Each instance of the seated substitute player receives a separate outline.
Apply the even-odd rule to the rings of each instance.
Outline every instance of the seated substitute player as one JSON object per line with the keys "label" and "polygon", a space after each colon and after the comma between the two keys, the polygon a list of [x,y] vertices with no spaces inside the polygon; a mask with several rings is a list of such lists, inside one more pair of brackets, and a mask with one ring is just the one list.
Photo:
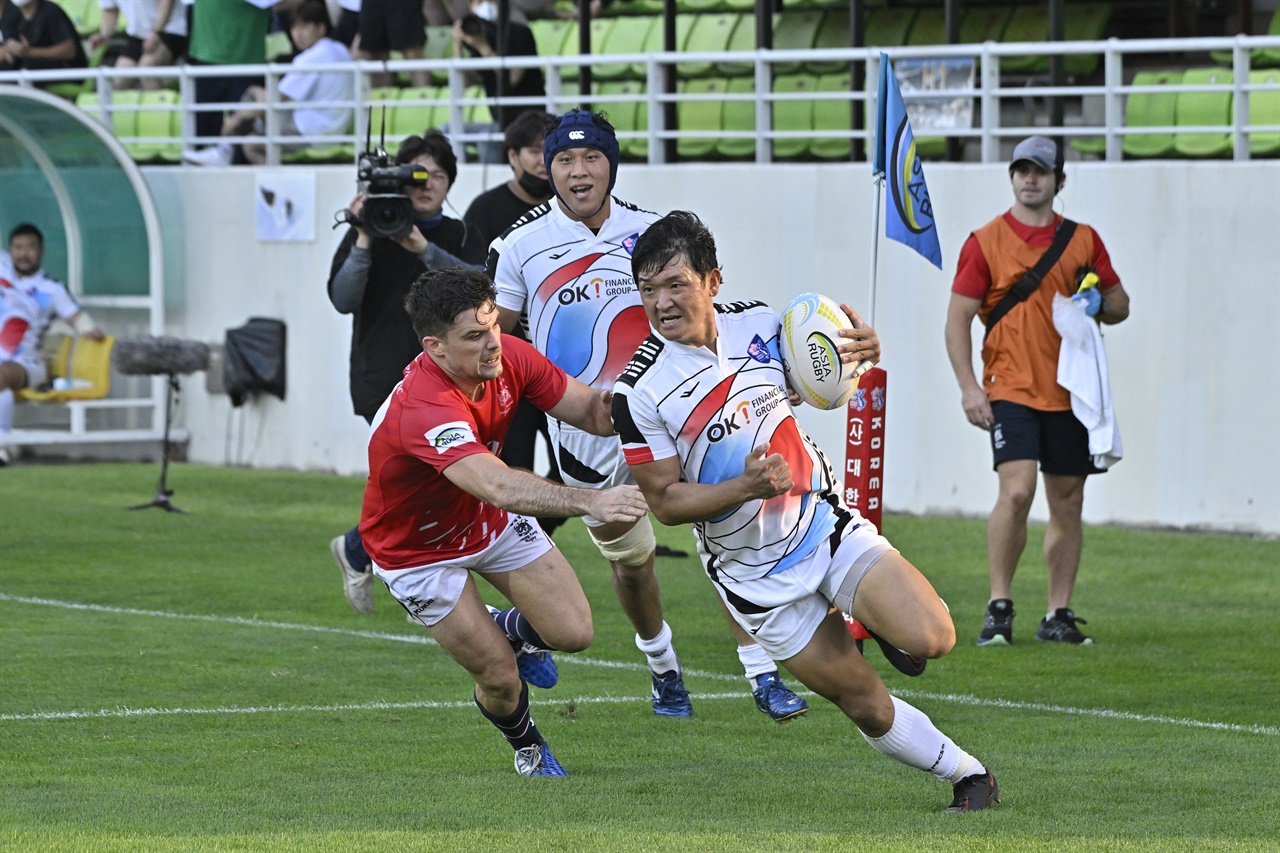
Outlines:
{"label": "seated substitute player", "polygon": [[[589,605],[573,570],[531,517],[540,514],[575,516],[588,514],[613,521],[633,521],[647,514],[647,506],[635,485],[590,491],[551,483],[529,472],[509,468],[497,457],[517,403],[523,397],[558,418],[600,435],[611,434],[608,391],[598,392],[568,376],[525,342],[500,334],[493,284],[482,272],[454,268],[425,272],[414,283],[404,303],[423,348],[375,416],[369,446],[369,474],[359,529],[376,573],[396,599],[475,680],[474,701],[514,748],[516,772],[528,776],[566,776],[531,719],[527,683],[546,688],[556,683],[556,669],[546,649],[584,650],[594,637]],[[472,573],[478,574],[516,606],[503,612],[483,605]]]}
{"label": "seated substitute player", "polygon": [[[526,214],[490,246],[488,270],[497,287],[502,328],[511,333],[521,324],[529,341],[569,374],[595,388],[611,388],[628,359],[649,332],[631,274],[629,258],[636,239],[658,216],[613,197],[620,156],[615,131],[602,114],[570,109],[544,136],[543,155],[554,198]],[[636,632],[636,644],[649,663],[654,713],[681,718],[692,714],[692,704],[663,611],[655,569],[656,542],[650,520],[621,524],[585,517],[594,544],[611,565],[614,592]],[[601,439],[550,418],[548,426],[564,482],[595,489],[632,481],[616,438]],[[730,618],[743,668],[758,709],[779,723],[807,714],[809,704],[780,680],[775,662]]]}
{"label": "seated substitute player", "polygon": [[[924,576],[855,511],[845,508],[828,459],[796,423],[778,351],[780,316],[761,302],[715,304],[722,279],[713,236],[694,214],[676,210],[650,227],[634,246],[633,270],[653,334],[643,343],[615,386],[613,413],[626,458],[655,515],[665,524],[693,523],[708,576],[735,619],[798,680],[845,712],[875,749],[955,786],[949,812],[977,811],[999,800],[997,782],[984,766],[936,728],[923,712],[894,697],[860,654],[835,605],[896,646],[920,657],[940,657],[953,647],[956,633],[946,608]],[[845,363],[879,359],[879,337],[847,306],[842,306],[854,325],[838,348]],[[746,427],[727,433],[720,423],[735,413]]]}

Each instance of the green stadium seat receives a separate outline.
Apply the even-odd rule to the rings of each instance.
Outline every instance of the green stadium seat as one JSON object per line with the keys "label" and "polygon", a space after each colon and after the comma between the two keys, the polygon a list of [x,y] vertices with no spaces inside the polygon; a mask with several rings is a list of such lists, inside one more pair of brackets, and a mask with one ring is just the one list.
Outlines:
{"label": "green stadium seat", "polygon": [[[723,99],[718,98],[713,100],[682,101],[677,104],[677,121],[681,135],[677,143],[677,150],[680,157],[690,159],[705,159],[716,150],[717,140],[712,138],[685,138],[684,133],[691,131],[721,131]],[[723,95],[727,84],[723,78],[704,78],[684,81],[679,84],[679,93],[689,95]]]}
{"label": "green stadium seat", "polygon": [[[728,131],[755,132],[756,127],[755,104],[754,100],[724,100],[721,115],[722,129]],[[754,138],[728,138],[719,140],[716,145],[716,151],[719,156],[727,158],[751,158],[755,156],[756,142]],[[755,90],[754,78],[749,77],[727,78],[726,95],[754,94]]]}
{"label": "green stadium seat", "polygon": [[[813,127],[813,101],[809,99],[775,100],[773,104],[773,130],[778,131],[810,131]],[[774,81],[774,94],[812,93],[816,88],[816,79],[813,75],[797,74],[777,77]],[[796,158],[806,154],[812,139],[796,137],[792,138],[777,138],[773,140],[773,153],[776,158]]]}
{"label": "green stadium seat", "polygon": [[539,56],[558,56],[563,55],[563,47],[570,32],[576,33],[576,23],[570,19],[550,18],[530,20],[529,26],[533,34]]}
{"label": "green stadium seat", "polygon": [[[60,6],[70,19],[81,38],[87,38],[101,29],[101,9],[98,4],[98,0],[59,0],[55,5]],[[123,29],[123,20],[119,27]]]}
{"label": "green stadium seat", "polygon": [[[1127,95],[1125,114],[1125,127],[1130,128],[1153,127],[1167,127],[1175,125],[1177,94],[1173,92],[1158,92],[1138,93],[1134,92]],[[1174,149],[1172,133],[1128,135],[1123,136],[1122,149],[1126,156],[1137,158],[1151,158],[1166,157],[1172,154]],[[1140,72],[1134,76],[1131,86],[1175,86],[1182,81],[1182,72]]]}
{"label": "green stadium seat", "polygon": [[141,90],[139,105],[145,108],[137,113],[137,136],[168,139],[168,142],[144,142],[137,145],[138,152],[133,154],[135,160],[177,163],[181,161],[181,110],[180,99],[177,93],[168,89],[153,90]]}
{"label": "green stadium seat", "polygon": [[678,12],[684,12],[700,14],[712,14],[726,11],[728,7],[725,0],[678,0],[677,6]]}
{"label": "green stadium seat", "polygon": [[[1252,91],[1248,93],[1249,102],[1248,121],[1250,125],[1280,125],[1280,88],[1269,91]],[[1280,131],[1249,133],[1249,141],[1251,156],[1258,157],[1274,157],[1280,155]],[[1280,85],[1280,70],[1273,69],[1251,71],[1249,79],[1251,85],[1267,84],[1274,86]]]}
{"label": "green stadium seat", "polygon": [[[1065,40],[1097,40],[1102,38],[1110,19],[1111,9],[1110,4],[1075,4],[1069,9],[1065,19]],[[1047,41],[1049,37],[1049,21],[1047,8],[1041,4],[1019,6],[1014,10],[1003,33],[1002,40],[1008,42],[1036,42]],[[1048,58],[1043,55],[1001,57],[1001,73],[1042,73],[1048,69]],[[1091,54],[1068,55],[1063,60],[1066,72],[1074,76],[1084,76],[1093,72],[1099,64],[1101,55]]]}
{"label": "green stadium seat", "polygon": [[[1179,92],[1176,97],[1175,122],[1178,127],[1219,126],[1232,124],[1233,91],[1229,89],[1223,91]],[[1185,157],[1208,158],[1230,156],[1233,149],[1232,135],[1227,132],[1196,133],[1192,132],[1179,132],[1174,135],[1174,150]],[[1217,68],[1187,69],[1182,80],[1183,85],[1212,85],[1231,84],[1233,80],[1232,70]]]}
{"label": "green stadium seat", "polygon": [[[137,107],[140,97],[139,90],[134,89],[114,92],[109,106],[101,104],[97,91],[83,92],[75,97],[75,102],[78,107],[111,129],[114,136],[119,140],[137,136],[138,120],[138,111],[127,107]],[[144,148],[133,144],[122,143],[132,158],[136,151],[148,155]]]}
{"label": "green stadium seat", "polygon": [[593,76],[603,81],[625,79],[635,77],[636,64],[631,63],[618,63],[610,64],[601,61],[605,55],[634,54],[643,52],[647,40],[652,29],[661,26],[659,17],[633,15],[611,19],[612,26],[599,44],[595,44],[593,32],[593,49],[599,58],[592,68]]}
{"label": "green stadium seat", "polygon": [[[803,9],[782,12],[775,18],[773,36],[773,46],[775,50],[809,50],[814,47],[825,13],[821,10]],[[802,62],[786,62],[773,64],[774,75],[793,75],[799,73],[803,67]]]}
{"label": "green stadium seat", "polygon": [[945,10],[941,7],[926,7],[918,10],[907,36],[905,44],[913,46],[924,45],[942,45],[947,44],[947,38],[945,16]]}
{"label": "green stadium seat", "polygon": [[[1280,66],[1280,48],[1261,48],[1251,51],[1250,63],[1254,67],[1269,67]],[[1266,35],[1280,35],[1280,6],[1276,7],[1268,27]],[[1234,56],[1232,51],[1213,51],[1210,55],[1215,61],[1228,66],[1233,64]]]}
{"label": "green stadium seat", "polygon": [[[851,129],[853,101],[815,100],[813,104],[813,126],[815,130],[847,130]],[[852,151],[852,143],[850,139],[816,138],[809,144],[809,154],[822,159],[848,159]],[[846,72],[842,74],[828,74],[817,77],[816,92],[842,92],[849,93],[853,91],[852,75]]]}
{"label": "green stadium seat", "polygon": [[748,13],[754,17],[755,4],[754,0],[725,0],[724,5],[725,11],[743,13]]}
{"label": "green stadium seat", "polygon": [[[735,13],[698,15],[691,26],[683,47],[684,51],[689,53],[706,52],[723,52],[728,50],[736,28],[742,24],[742,15]],[[684,78],[711,76],[718,72],[715,64],[708,62],[682,62],[677,65],[677,77]]]}
{"label": "green stadium seat", "polygon": [[267,34],[264,40],[264,55],[268,62],[274,61],[278,58],[285,61],[294,54],[294,47],[287,32],[281,31],[275,31]]}
{"label": "green stadium seat", "polygon": [[[675,50],[682,51],[695,21],[700,17],[695,14],[677,14],[676,19]],[[664,49],[664,28],[659,22],[650,30],[645,42],[643,52],[648,53],[661,53]],[[643,63],[638,63],[633,66],[633,75],[637,79],[646,79],[647,69]]]}
{"label": "green stadium seat", "polygon": [[[647,131],[647,106],[643,102],[620,100],[622,98],[642,96],[646,90],[642,81],[629,81],[602,82],[596,86],[592,106],[596,110],[604,113],[618,134]],[[631,139],[619,138],[619,147],[622,154],[637,157],[647,157],[647,142],[643,139]]]}
{"label": "green stadium seat", "polygon": [[[918,11],[911,7],[879,7],[868,10],[865,16],[865,27],[864,40],[867,46],[904,46]],[[845,36],[842,43],[847,45],[848,17],[846,12],[843,21]]]}
{"label": "green stadium seat", "polygon": [[[452,26],[445,26],[430,26],[426,28],[426,43],[424,47],[423,58],[430,60],[452,59],[454,50]],[[448,81],[448,73],[442,69],[437,69],[430,72],[430,81],[437,85],[445,85]]]}
{"label": "green stadium seat", "polygon": [[[447,87],[428,86],[424,87],[410,87],[400,90],[399,103],[388,109],[387,136],[397,141],[387,143],[388,152],[398,149],[400,140],[410,135],[420,135],[430,128],[443,128],[449,124],[449,92]],[[416,104],[407,102],[433,100],[440,102],[435,104]]]}
{"label": "green stadium seat", "polygon": [[[747,52],[756,50],[756,35],[754,14],[740,13],[738,23],[733,29],[725,50],[732,52]],[[753,76],[753,65],[748,62],[722,62],[716,64],[716,73],[720,76],[728,77]]]}
{"label": "green stadium seat", "polygon": [[987,41],[1001,41],[1012,13],[1012,6],[997,6],[995,7],[979,7],[966,9],[962,15],[960,31],[960,43],[965,44],[980,44]]}

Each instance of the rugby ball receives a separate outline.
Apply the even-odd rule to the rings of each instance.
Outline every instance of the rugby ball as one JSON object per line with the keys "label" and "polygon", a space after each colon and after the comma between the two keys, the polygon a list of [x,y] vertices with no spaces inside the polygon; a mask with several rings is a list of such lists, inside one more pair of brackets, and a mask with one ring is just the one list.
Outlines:
{"label": "rugby ball", "polygon": [[840,329],[851,327],[848,318],[835,301],[821,294],[811,292],[801,294],[792,299],[783,312],[779,347],[784,370],[789,384],[806,403],[827,411],[843,407],[857,388],[859,376],[871,365],[865,361],[855,365],[842,363],[836,347],[844,340],[838,334]]}

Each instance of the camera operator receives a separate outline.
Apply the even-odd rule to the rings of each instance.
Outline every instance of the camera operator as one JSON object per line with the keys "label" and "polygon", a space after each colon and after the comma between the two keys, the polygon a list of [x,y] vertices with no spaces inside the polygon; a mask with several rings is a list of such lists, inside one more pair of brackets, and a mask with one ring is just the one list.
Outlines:
{"label": "camera operator", "polygon": [[[432,129],[423,136],[409,136],[401,145],[394,161],[399,166],[418,166],[422,178],[400,185],[400,191],[412,205],[412,223],[405,222],[403,232],[376,214],[387,211],[386,204],[404,200],[395,196],[388,199],[371,180],[372,201],[361,191],[346,209],[351,226],[335,253],[328,288],[329,299],[340,313],[353,315],[349,381],[354,412],[369,422],[400,379],[406,366],[423,350],[403,305],[413,282],[427,270],[460,267],[482,270],[486,246],[466,240],[467,230],[462,221],[442,215],[445,198],[457,175],[457,161],[448,138]],[[371,564],[355,527],[331,541],[331,549],[343,572],[345,597],[358,612],[372,612]],[[376,236],[389,230],[399,236]]]}

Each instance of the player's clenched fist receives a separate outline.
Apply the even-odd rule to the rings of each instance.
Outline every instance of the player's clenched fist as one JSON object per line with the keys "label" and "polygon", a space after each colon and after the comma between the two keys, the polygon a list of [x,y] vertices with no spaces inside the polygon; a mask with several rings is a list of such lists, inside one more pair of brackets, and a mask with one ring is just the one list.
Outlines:
{"label": "player's clenched fist", "polygon": [[743,480],[751,499],[766,499],[786,493],[792,489],[793,483],[789,466],[781,454],[768,454],[769,445],[765,443],[756,447],[747,455],[744,466]]}
{"label": "player's clenched fist", "polygon": [[594,493],[596,506],[592,509],[590,515],[604,522],[627,521],[635,521],[645,516],[650,509],[639,488],[633,485],[624,485]]}

